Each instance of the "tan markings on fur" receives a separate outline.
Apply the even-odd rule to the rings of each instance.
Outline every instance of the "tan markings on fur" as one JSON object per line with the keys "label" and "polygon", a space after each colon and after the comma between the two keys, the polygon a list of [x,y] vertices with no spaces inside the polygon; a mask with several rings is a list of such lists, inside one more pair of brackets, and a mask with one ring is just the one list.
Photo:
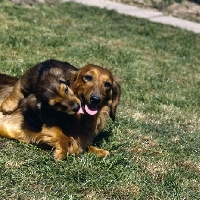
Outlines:
{"label": "tan markings on fur", "polygon": [[[62,83],[61,82],[59,89],[59,93],[63,96],[67,94],[67,95],[72,96],[74,95],[74,93],[69,87]],[[67,93],[66,91],[67,89]]]}
{"label": "tan markings on fur", "polygon": [[62,98],[60,97],[55,97],[57,98],[50,99],[49,104],[50,105],[52,106],[56,104],[57,103],[61,102],[62,100]]}
{"label": "tan markings on fur", "polygon": [[67,88],[68,92],[70,90],[69,87],[68,88],[65,84],[61,83],[59,89],[59,93],[63,95],[64,95]]}
{"label": "tan markings on fur", "polygon": [[18,106],[18,102],[22,99],[24,98],[24,96],[21,91],[21,82],[22,81],[18,80],[14,87],[14,88],[9,96],[2,104],[0,110],[5,114],[9,114],[16,110]]}
{"label": "tan markings on fur", "polygon": [[48,72],[50,74],[55,75],[53,76],[57,76],[64,75],[61,73],[63,73],[61,69],[55,68],[50,68]]}
{"label": "tan markings on fur", "polygon": [[2,104],[4,100],[8,97],[12,90],[12,87],[6,85],[3,87],[4,88],[0,90],[0,106]]}
{"label": "tan markings on fur", "polygon": [[[58,103],[60,104],[60,108],[59,106],[55,109],[59,111],[64,111],[68,113],[69,114],[74,114],[74,113],[70,108],[77,103],[80,105],[81,105],[81,103],[79,99],[75,96],[73,91],[65,84],[61,83],[57,89],[58,95],[53,98],[50,99],[49,104],[51,106],[53,106],[57,104]],[[63,110],[62,106],[65,107],[66,110]],[[50,90],[52,94],[54,92]],[[67,89],[67,93],[66,91]]]}

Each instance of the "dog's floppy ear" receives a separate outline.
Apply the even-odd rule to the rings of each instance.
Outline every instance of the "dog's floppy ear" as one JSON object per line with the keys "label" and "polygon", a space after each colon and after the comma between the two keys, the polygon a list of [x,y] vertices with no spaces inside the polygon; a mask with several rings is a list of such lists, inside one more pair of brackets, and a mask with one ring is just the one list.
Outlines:
{"label": "dog's floppy ear", "polygon": [[78,77],[78,72],[80,71],[70,70],[68,76],[68,78],[67,82],[69,83],[68,86],[72,86],[70,85],[76,81]]}
{"label": "dog's floppy ear", "polygon": [[120,97],[121,93],[121,88],[120,84],[122,81],[119,77],[113,76],[114,79],[111,92],[110,95],[110,108],[111,108],[110,112],[110,116],[113,121],[115,120],[116,109],[118,104],[119,104]]}

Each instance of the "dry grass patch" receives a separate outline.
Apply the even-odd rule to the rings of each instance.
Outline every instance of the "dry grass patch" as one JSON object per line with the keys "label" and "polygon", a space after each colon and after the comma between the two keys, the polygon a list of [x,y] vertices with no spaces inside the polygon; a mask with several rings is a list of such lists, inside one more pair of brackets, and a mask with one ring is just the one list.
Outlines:
{"label": "dry grass patch", "polygon": [[187,160],[182,163],[184,167],[188,170],[196,172],[200,174],[200,162],[195,162],[191,160]]}
{"label": "dry grass patch", "polygon": [[5,163],[5,168],[9,169],[16,168],[20,168],[25,162],[13,160],[9,160],[9,161]]}

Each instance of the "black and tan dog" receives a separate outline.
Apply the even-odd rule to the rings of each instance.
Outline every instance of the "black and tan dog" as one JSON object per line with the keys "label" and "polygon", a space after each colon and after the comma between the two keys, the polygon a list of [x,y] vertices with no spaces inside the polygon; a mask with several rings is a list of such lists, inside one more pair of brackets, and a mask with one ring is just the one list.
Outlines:
{"label": "black and tan dog", "polygon": [[[78,154],[85,151],[88,146],[89,151],[99,156],[105,156],[109,155],[109,152],[105,150],[99,149],[91,145],[94,138],[102,129],[106,120],[110,116],[114,121],[116,109],[119,102],[120,94],[120,90],[119,79],[111,74],[108,70],[95,65],[88,65],[79,70],[75,68],[68,69],[73,71],[69,76],[67,75],[64,80],[70,83],[70,87],[81,102],[81,107],[76,115],[70,115],[65,112],[60,112],[59,109],[55,109],[49,104],[44,104],[41,97],[40,101],[41,102],[40,111],[40,116],[42,120],[42,129],[39,131],[30,128],[30,121],[35,119],[31,117],[34,113],[34,108],[37,103],[37,95],[31,94],[25,97],[20,103],[17,110],[9,115],[0,114],[0,135],[5,137],[12,138],[28,143],[45,143],[55,148],[54,155],[56,159],[61,160],[65,158],[67,154]],[[20,91],[17,89],[23,88],[22,81],[20,87],[16,87],[19,81],[15,78],[3,75],[0,75],[1,80],[0,85],[1,103],[8,97],[10,93],[13,95],[15,91]],[[49,60],[39,64],[40,66],[45,63],[46,67],[53,65],[56,66],[63,66],[67,67],[67,63],[53,60]],[[23,118],[23,112],[24,110],[29,113],[29,118],[31,119],[27,122],[27,117]],[[33,110],[33,114],[30,114],[28,110]],[[20,98],[15,98],[19,100],[22,96],[19,95]],[[49,89],[47,84],[46,90]]]}
{"label": "black and tan dog", "polygon": [[35,94],[37,99],[38,103],[41,101],[48,104],[53,108],[59,111],[67,112],[68,114],[79,111],[80,106],[80,102],[77,98],[76,100],[73,93],[68,87],[73,78],[73,71],[77,71],[73,66],[66,62],[56,62],[52,60],[48,60],[44,62],[39,64],[38,64],[31,68],[16,82],[12,91],[8,97],[4,100],[1,106],[1,111],[5,114],[9,114],[13,112],[17,109],[19,101],[26,97],[30,94]]}

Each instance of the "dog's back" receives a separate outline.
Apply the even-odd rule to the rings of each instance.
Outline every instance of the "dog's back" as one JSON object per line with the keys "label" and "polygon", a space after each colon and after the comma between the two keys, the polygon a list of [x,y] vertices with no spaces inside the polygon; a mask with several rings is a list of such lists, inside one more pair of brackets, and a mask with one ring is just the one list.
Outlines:
{"label": "dog's back", "polygon": [[9,76],[10,75],[2,74],[0,72],[0,85],[1,89],[4,85],[8,85],[15,86],[13,85],[17,82],[18,78]]}
{"label": "dog's back", "polygon": [[57,78],[58,79],[60,79],[67,83],[68,81],[69,83],[72,81],[73,77],[73,73],[70,73],[78,70],[73,66],[67,62],[64,62],[50,59],[40,63],[30,68],[21,78],[21,86],[22,92],[28,95],[28,94],[33,93],[37,93],[37,87],[40,82],[45,80],[48,75],[53,76]]}

